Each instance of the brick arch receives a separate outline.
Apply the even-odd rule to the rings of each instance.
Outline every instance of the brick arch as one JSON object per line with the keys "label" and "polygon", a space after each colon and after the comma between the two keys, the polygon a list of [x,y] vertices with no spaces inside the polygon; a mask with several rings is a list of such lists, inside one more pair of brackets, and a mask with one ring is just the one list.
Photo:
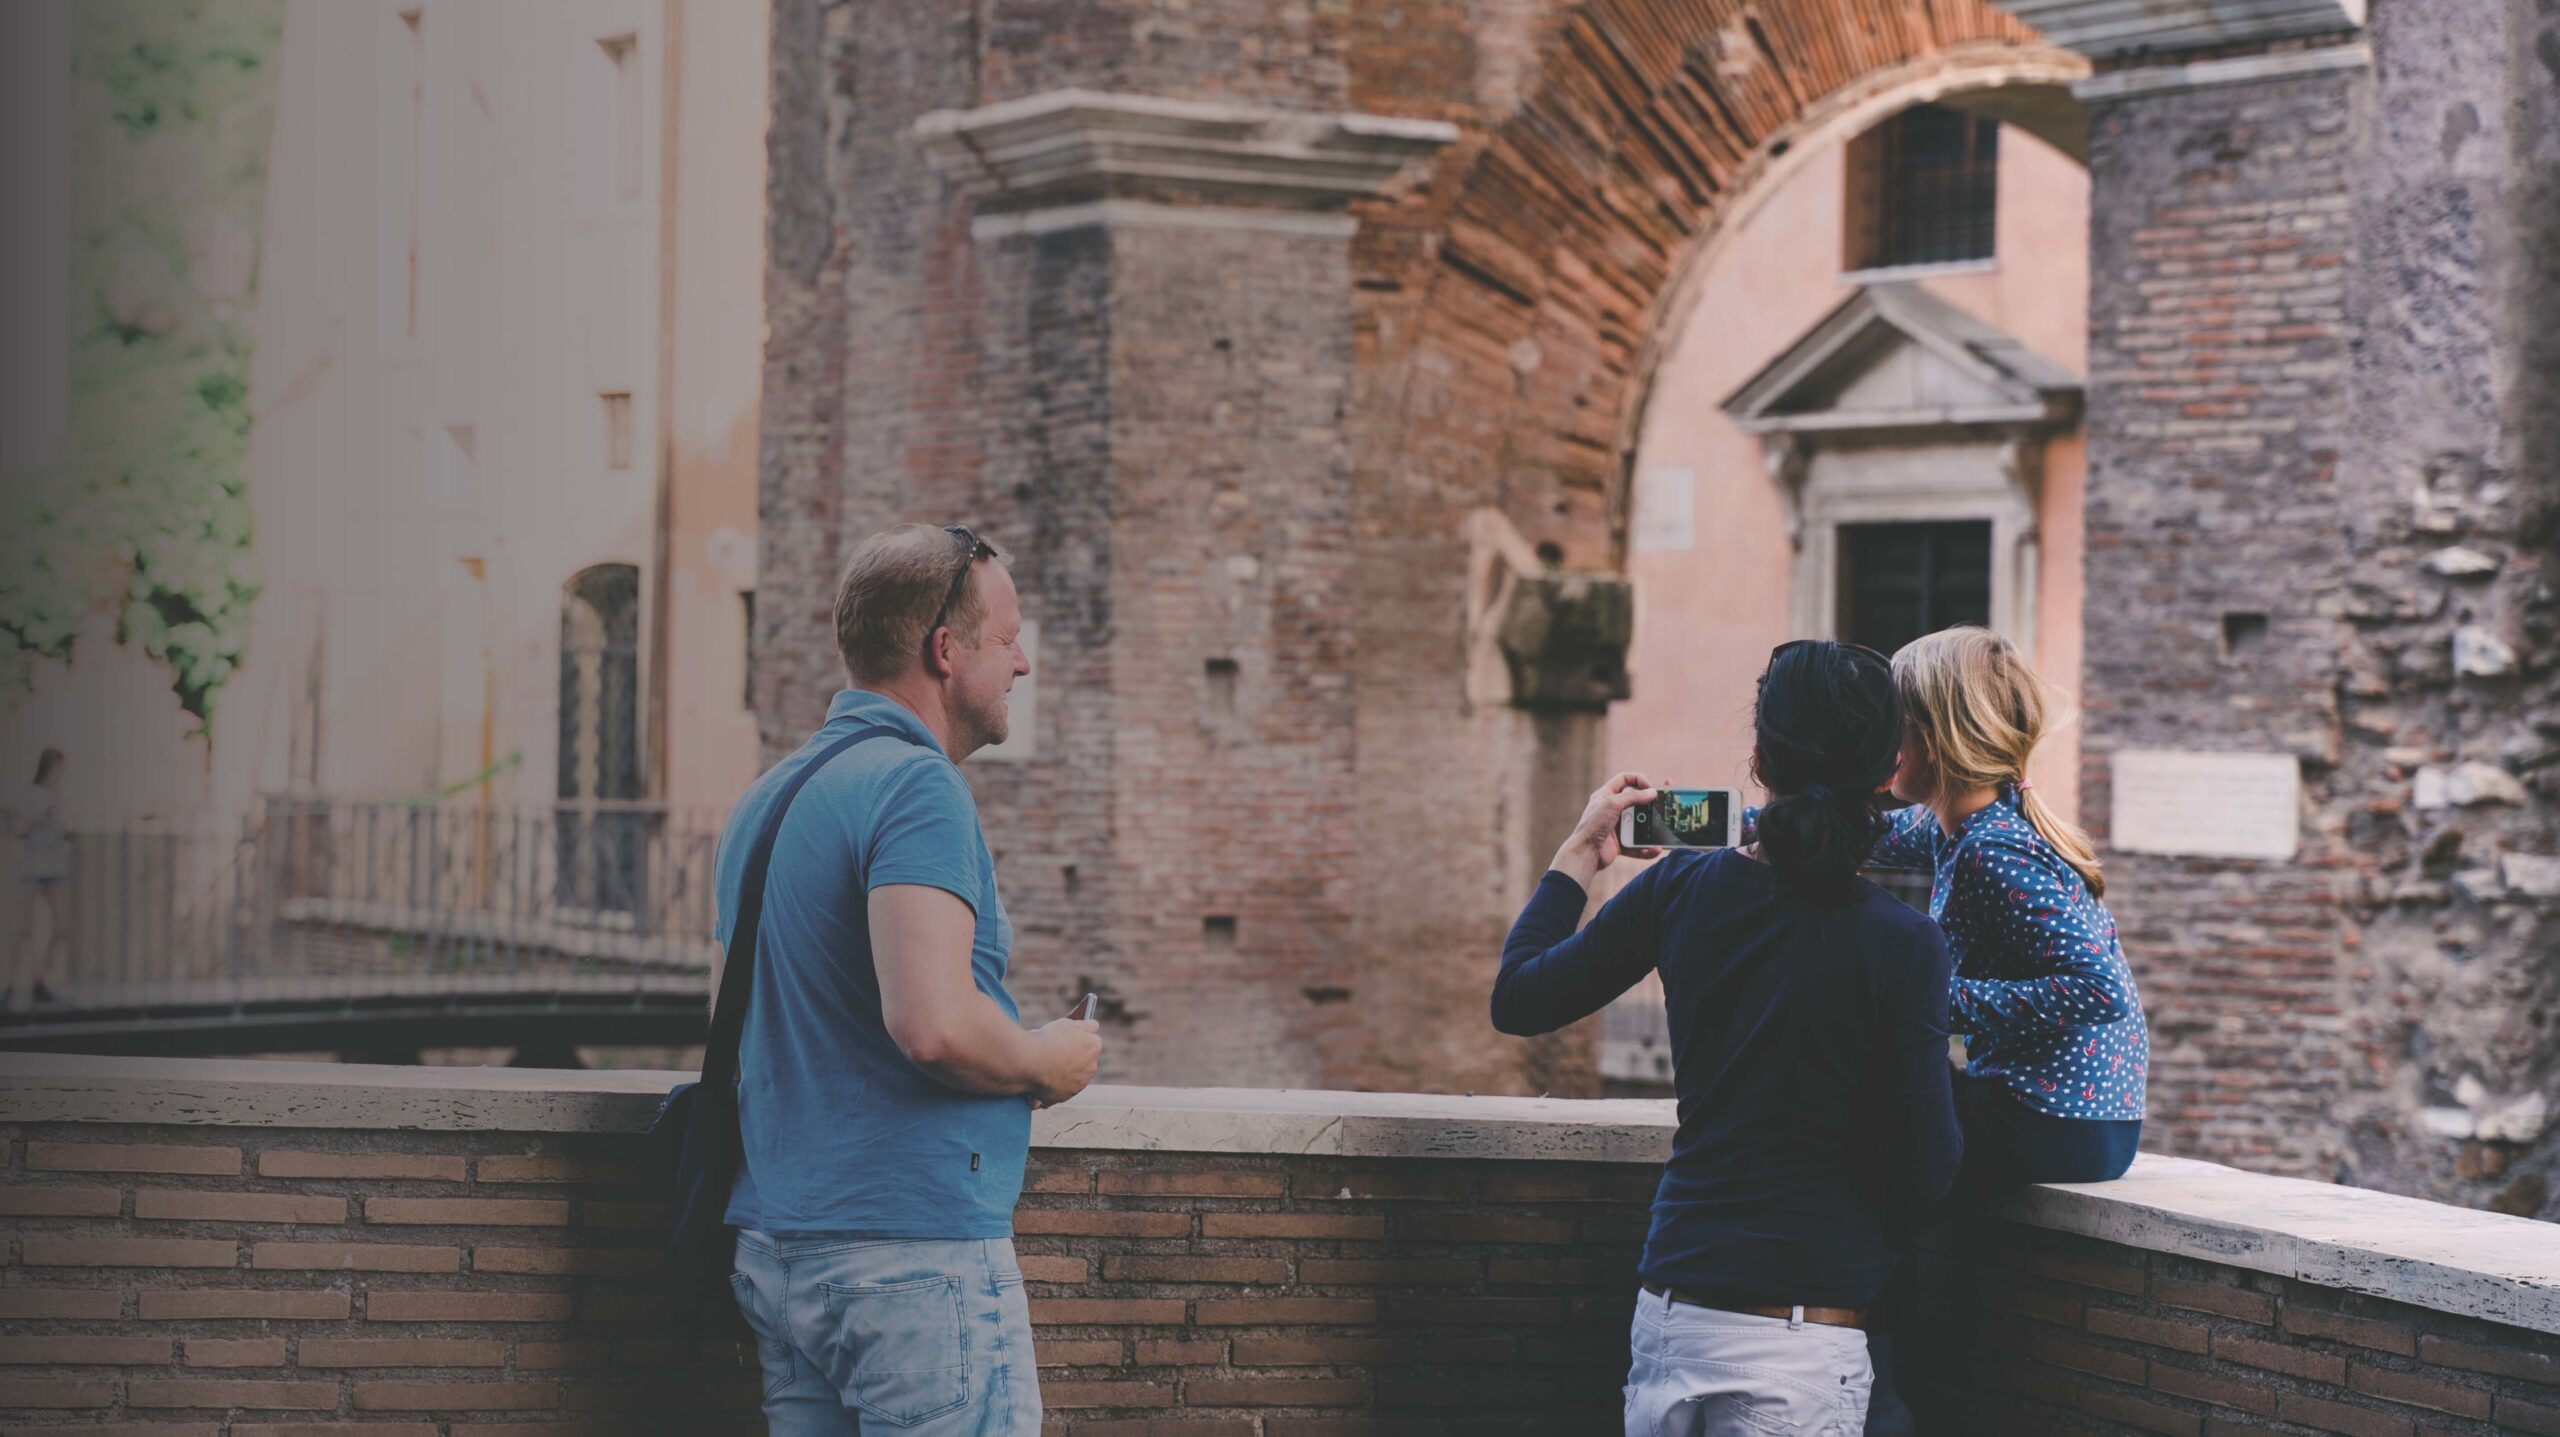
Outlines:
{"label": "brick arch", "polygon": [[2085,119],[2065,87],[2088,67],[1983,0],[1586,0],[1554,22],[1520,106],[1446,160],[1426,199],[1374,221],[1366,252],[1381,266],[1403,261],[1370,318],[1378,341],[1369,399],[1386,441],[1363,491],[1369,534],[1455,536],[1472,508],[1495,506],[1533,543],[1555,545],[1571,568],[1612,569],[1621,561],[1625,474],[1662,330],[1715,236],[1774,187],[1796,161],[1908,104],[1939,98],[2027,127],[2073,155],[2085,155]]}

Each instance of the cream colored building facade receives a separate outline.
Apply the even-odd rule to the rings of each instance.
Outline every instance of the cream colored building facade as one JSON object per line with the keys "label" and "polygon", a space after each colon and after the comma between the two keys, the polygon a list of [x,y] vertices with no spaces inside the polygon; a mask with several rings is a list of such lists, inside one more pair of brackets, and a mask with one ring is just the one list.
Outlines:
{"label": "cream colored building facade", "polygon": [[538,805],[571,795],[708,812],[712,819],[756,772],[746,658],[756,565],[756,444],[761,349],[767,30],[763,5],[597,0],[524,5],[485,0],[297,0],[287,16],[267,203],[256,341],[250,486],[263,579],[245,667],[224,692],[209,765],[212,807],[231,813],[278,791],[368,799],[478,791],[495,804]]}

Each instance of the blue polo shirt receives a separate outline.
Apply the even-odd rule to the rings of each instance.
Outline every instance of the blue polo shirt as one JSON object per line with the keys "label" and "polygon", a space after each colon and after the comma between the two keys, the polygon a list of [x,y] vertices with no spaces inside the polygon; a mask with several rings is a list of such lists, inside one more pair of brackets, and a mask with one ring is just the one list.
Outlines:
{"label": "blue polo shirt", "polygon": [[834,697],[825,726],[749,788],[729,818],[716,853],[717,937],[728,943],[750,850],[784,784],[830,742],[869,726],[891,732],[842,753],[802,789],[779,830],[766,888],[752,989],[741,1045],[739,1100],[744,1159],[726,1211],[729,1223],[779,1237],[974,1239],[1009,1237],[1027,1156],[1031,1106],[1027,1096],[979,1096],[941,1084],[907,1059],[884,1028],[866,904],[871,888],[908,883],[942,889],[962,899],[977,915],[971,965],[976,986],[1011,1019],[1019,1012],[1004,984],[1012,936],[971,792],[930,731],[908,709],[879,694],[847,689]]}

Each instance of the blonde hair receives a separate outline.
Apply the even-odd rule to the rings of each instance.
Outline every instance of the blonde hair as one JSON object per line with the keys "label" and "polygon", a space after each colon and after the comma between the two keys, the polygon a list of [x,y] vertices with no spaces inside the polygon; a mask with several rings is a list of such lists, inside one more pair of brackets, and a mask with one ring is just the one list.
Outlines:
{"label": "blonde hair", "polygon": [[[873,535],[852,551],[841,574],[833,615],[840,657],[855,683],[876,683],[898,678],[916,658],[945,598],[963,567],[974,564],[976,549],[965,550],[953,533],[927,525],[909,523]],[[963,585],[944,622],[964,644],[975,644],[986,608],[975,576]]]}
{"label": "blonde hair", "polygon": [[2023,784],[2027,761],[2047,729],[2047,685],[2007,640],[1984,627],[1958,626],[1924,636],[1901,648],[1891,663],[1910,723],[1936,765],[1938,792],[1929,796],[1931,806],[1943,812],[1945,796],[1962,790],[2018,784],[2020,813],[2082,878],[2093,896],[2104,897],[2102,867],[2085,832],[2057,815]]}

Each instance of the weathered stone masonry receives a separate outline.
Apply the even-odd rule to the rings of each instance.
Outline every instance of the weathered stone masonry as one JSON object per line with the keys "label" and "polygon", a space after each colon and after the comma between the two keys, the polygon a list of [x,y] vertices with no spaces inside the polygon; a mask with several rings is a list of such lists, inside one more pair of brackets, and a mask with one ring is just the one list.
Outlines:
{"label": "weathered stone masonry", "polygon": [[2086,813],[2104,837],[2111,752],[2141,746],[2261,749],[2296,755],[2307,797],[2300,859],[2286,865],[2113,856],[2113,898],[2152,1006],[2154,1146],[2532,1213],[2552,1212],[2554,1070],[2556,821],[2549,458],[2548,223],[2560,67],[2553,18],[2529,5],[2379,4],[2369,31],[2224,48],[2182,69],[2149,55],[2083,86],[2092,104],[2093,254]]}
{"label": "weathered stone masonry", "polygon": [[2341,469],[2346,580],[2323,604],[2345,621],[2338,680],[2346,736],[2323,828],[2341,829],[2364,865],[2347,903],[2361,946],[2347,993],[2355,1019],[2344,1135],[2352,1180],[2533,1215],[2560,1216],[2560,822],[2560,549],[2552,526],[2560,490],[2559,268],[2560,18],[2548,5],[2459,0],[2376,9],[2369,166],[2359,198],[2350,441]]}

